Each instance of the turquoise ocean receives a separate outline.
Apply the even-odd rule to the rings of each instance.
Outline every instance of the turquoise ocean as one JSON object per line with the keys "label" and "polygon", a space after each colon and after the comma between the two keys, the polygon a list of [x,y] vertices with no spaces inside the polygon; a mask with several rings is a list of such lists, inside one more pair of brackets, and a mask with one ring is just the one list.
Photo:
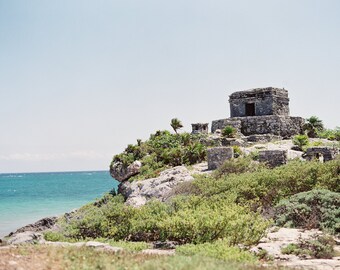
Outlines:
{"label": "turquoise ocean", "polygon": [[113,189],[117,189],[118,182],[111,177],[108,171],[89,171],[87,172],[67,172],[45,173],[28,173],[0,174],[0,238],[21,227],[45,217],[63,214],[95,200]]}

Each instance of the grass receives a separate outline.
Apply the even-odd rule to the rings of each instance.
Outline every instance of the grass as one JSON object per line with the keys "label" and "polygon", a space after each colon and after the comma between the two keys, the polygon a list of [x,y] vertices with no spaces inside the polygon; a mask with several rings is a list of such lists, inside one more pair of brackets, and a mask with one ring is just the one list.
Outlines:
{"label": "grass", "polygon": [[94,269],[103,270],[129,269],[140,270],[185,270],[189,269],[206,270],[218,270],[222,269],[227,270],[239,270],[243,269],[254,270],[265,270],[284,269],[273,266],[271,267],[263,267],[255,265],[250,265],[242,263],[227,263],[224,261],[198,255],[194,256],[185,256],[181,255],[169,256],[164,256],[150,255],[138,253],[121,252],[116,254],[94,250],[90,248],[61,247],[45,246],[21,246],[23,247],[0,250],[0,269],[20,269],[31,270],[39,269],[62,270],[90,270]]}

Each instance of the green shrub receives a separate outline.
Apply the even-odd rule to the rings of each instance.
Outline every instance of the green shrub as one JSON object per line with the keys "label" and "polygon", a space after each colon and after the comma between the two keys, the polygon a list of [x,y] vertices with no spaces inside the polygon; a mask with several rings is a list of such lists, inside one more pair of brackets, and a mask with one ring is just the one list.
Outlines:
{"label": "green shrub", "polygon": [[70,239],[64,236],[62,233],[53,231],[47,231],[42,235],[44,235],[44,239],[47,241],[56,242],[68,242]]}
{"label": "green shrub", "polygon": [[223,128],[222,131],[222,135],[226,137],[232,138],[235,137],[237,131],[234,127],[230,126],[227,126]]}
{"label": "green shrub", "polygon": [[246,251],[241,250],[237,247],[231,247],[227,241],[221,240],[217,240],[216,242],[210,243],[199,244],[195,245],[196,244],[188,244],[176,247],[176,253],[180,255],[191,256],[196,255],[205,257],[209,257],[226,261],[231,262],[235,262],[252,263],[257,260],[255,256],[250,253]]}
{"label": "green shrub", "polygon": [[242,151],[240,147],[241,146],[235,145],[233,146],[232,146],[234,153],[234,157],[237,158],[241,156],[242,155]]}
{"label": "green shrub", "polygon": [[249,154],[249,155],[252,160],[257,161],[259,160],[259,151],[257,150],[253,151]]}
{"label": "green shrub", "polygon": [[340,141],[340,127],[336,127],[334,130],[330,129],[325,129],[317,131],[317,137],[326,139],[331,140],[333,140]]}
{"label": "green shrub", "polygon": [[297,146],[301,151],[304,150],[305,146],[307,146],[309,142],[308,136],[306,135],[302,135],[300,134],[293,137],[293,144]]}
{"label": "green shrub", "polygon": [[316,236],[311,239],[300,239],[297,244],[290,244],[280,250],[284,254],[293,254],[300,257],[304,257],[308,256],[312,258],[323,259],[331,259],[335,255],[334,248],[335,242],[333,238],[334,237],[322,235],[320,236]]}
{"label": "green shrub", "polygon": [[140,172],[138,175],[132,177],[131,180],[150,178],[158,176],[159,172],[169,167],[176,166],[184,164],[189,165],[204,161],[206,157],[206,149],[204,138],[200,135],[186,133],[178,134],[172,134],[168,131],[158,131],[154,134],[151,134],[149,140],[143,142],[139,139],[136,145],[128,145],[124,152],[114,156],[110,166],[117,162],[122,162],[125,167],[137,160],[141,161],[142,165]]}
{"label": "green shrub", "polygon": [[92,204],[87,205],[79,209],[76,214],[72,219],[65,224],[63,233],[65,236],[80,240],[88,238],[94,239],[103,237],[106,238],[112,238],[116,240],[125,239],[128,235],[131,228],[131,220],[134,216],[137,210],[137,209],[124,205],[124,200],[122,196],[118,195],[113,197],[104,204],[99,206],[99,207]]}
{"label": "green shrub", "polygon": [[192,203],[186,204],[181,204],[178,210],[159,223],[161,239],[167,239],[181,242],[182,243],[201,243],[214,241],[218,239],[223,238],[231,245],[241,244],[250,245],[258,242],[263,235],[270,222],[266,221],[259,215],[251,212],[247,209],[233,204],[226,203],[226,201],[217,201],[213,199],[208,201],[198,198]]}
{"label": "green shrub", "polygon": [[170,216],[171,212],[170,206],[168,204],[162,203],[157,200],[154,200],[149,202],[145,205],[138,209],[135,217],[131,219],[131,227],[130,234],[131,234],[130,238],[135,241],[153,241],[160,240],[161,234],[160,224],[162,221]]}
{"label": "green shrub", "polygon": [[255,210],[269,210],[282,199],[301,192],[309,191],[315,188],[326,189],[336,192],[340,192],[340,159],[336,159],[325,163],[315,162],[317,161],[307,162],[297,160],[291,161],[287,164],[273,169],[263,168],[253,172],[247,172],[239,174],[231,174],[223,175],[217,178],[207,175],[196,176],[196,180],[194,183],[200,191],[201,196],[207,198],[213,196],[226,197],[233,198],[234,202],[243,205],[249,205]]}
{"label": "green shrub", "polygon": [[340,193],[328,191],[329,190],[311,190],[313,191],[304,192],[296,194],[285,200],[283,200],[275,207],[276,217],[276,223],[280,226],[300,227],[308,229],[317,228],[328,231],[334,234],[340,234]]}
{"label": "green shrub", "polygon": [[253,172],[259,169],[264,167],[263,163],[254,162],[251,157],[247,156],[249,157],[242,157],[234,159],[230,159],[224,162],[218,169],[214,171],[214,175],[217,179],[218,178],[224,175],[232,174],[233,173],[238,174],[248,172]]}

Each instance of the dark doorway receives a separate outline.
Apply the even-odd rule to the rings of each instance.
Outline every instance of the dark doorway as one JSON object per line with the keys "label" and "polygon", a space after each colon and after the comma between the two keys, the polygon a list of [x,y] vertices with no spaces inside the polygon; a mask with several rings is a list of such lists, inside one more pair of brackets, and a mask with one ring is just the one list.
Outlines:
{"label": "dark doorway", "polygon": [[255,116],[255,103],[246,103],[246,116]]}

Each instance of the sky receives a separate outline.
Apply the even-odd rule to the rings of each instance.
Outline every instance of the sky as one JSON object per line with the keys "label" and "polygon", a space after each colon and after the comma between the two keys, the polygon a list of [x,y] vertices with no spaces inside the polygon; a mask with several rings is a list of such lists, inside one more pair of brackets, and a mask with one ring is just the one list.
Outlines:
{"label": "sky", "polygon": [[0,173],[81,170],[107,170],[113,155],[119,153],[130,143],[135,143],[138,138],[146,140],[149,134],[161,129],[170,129],[170,120],[177,116],[184,124],[183,131],[191,131],[191,123],[206,122],[229,117],[228,97],[232,92],[260,87],[283,87],[289,91],[291,116],[307,117],[317,115],[329,129],[339,126],[340,76],[340,1],[336,0],[209,0],[95,0],[0,0]]}

